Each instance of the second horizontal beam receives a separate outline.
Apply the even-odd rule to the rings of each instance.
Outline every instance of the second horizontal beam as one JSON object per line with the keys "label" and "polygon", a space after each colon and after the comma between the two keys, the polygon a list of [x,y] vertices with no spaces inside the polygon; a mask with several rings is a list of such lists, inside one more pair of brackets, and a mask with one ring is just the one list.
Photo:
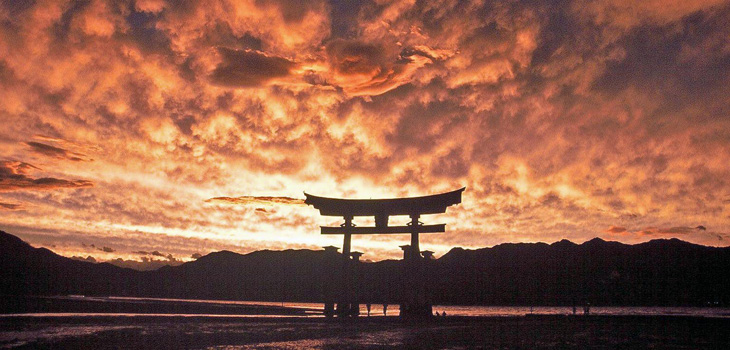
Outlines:
{"label": "second horizontal beam", "polygon": [[[407,234],[414,233],[413,226],[394,226],[372,227],[361,227],[359,226],[347,228],[343,227],[329,227],[321,226],[321,234],[343,234],[347,233],[354,234]],[[445,232],[445,224],[436,224],[434,225],[423,225],[417,226],[416,233],[432,233]]]}

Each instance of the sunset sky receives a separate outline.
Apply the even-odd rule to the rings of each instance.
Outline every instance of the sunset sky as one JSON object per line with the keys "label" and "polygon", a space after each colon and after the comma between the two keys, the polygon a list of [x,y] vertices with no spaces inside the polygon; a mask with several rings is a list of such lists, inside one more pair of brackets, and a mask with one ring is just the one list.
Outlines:
{"label": "sunset sky", "polygon": [[[717,246],[730,246],[730,1],[659,0],[489,1],[288,1],[284,0],[222,1],[76,1],[12,0],[0,2],[0,229],[66,256],[92,256],[99,260],[182,259],[223,249],[244,253],[259,249],[318,248],[328,245],[342,246],[341,236],[320,236],[318,226],[341,223],[302,204],[303,192],[330,197],[371,198],[427,195],[466,187],[462,203],[439,215],[422,217],[424,224],[447,223],[447,233],[421,235],[421,247],[442,255],[454,246],[474,248],[509,242],[553,242],[565,239],[580,243],[595,237],[629,243],[674,237],[694,243]],[[352,246],[370,260],[399,257],[409,235],[355,236]]]}

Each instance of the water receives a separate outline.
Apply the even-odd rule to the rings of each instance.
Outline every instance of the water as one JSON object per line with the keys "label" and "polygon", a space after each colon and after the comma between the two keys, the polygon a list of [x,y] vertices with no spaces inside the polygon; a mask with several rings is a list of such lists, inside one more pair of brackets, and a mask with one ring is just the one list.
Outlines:
{"label": "water", "polygon": [[[323,303],[307,303],[101,297],[66,296],[68,297],[38,298],[43,302],[63,306],[85,304],[115,306],[114,310],[135,310],[141,304],[152,312],[45,312],[0,314],[0,348],[27,347],[64,348],[81,346],[85,348],[139,348],[158,343],[160,348],[227,349],[283,348],[287,349],[332,348],[453,348],[486,347],[490,344],[504,344],[508,347],[532,348],[536,344],[575,344],[577,348],[609,348],[614,347],[647,348],[674,343],[677,348],[690,348],[698,338],[709,348],[727,348],[727,338],[722,336],[730,321],[730,309],[694,307],[590,307],[591,315],[627,315],[690,316],[698,318],[689,320],[679,317],[669,317],[653,319],[568,317],[562,318],[521,317],[529,314],[552,315],[570,315],[573,307],[434,306],[434,312],[445,313],[449,316],[496,316],[467,322],[462,318],[447,317],[428,324],[401,322],[395,317],[383,317],[383,304],[371,304],[371,318],[367,321],[365,304],[360,306],[361,322],[332,322],[323,319]],[[399,315],[398,305],[388,305],[387,316]],[[184,311],[160,313],[160,309]],[[600,330],[592,333],[585,329]],[[291,314],[292,308],[300,311]]]}
{"label": "water", "polygon": [[[721,317],[730,318],[730,308],[688,307],[592,307],[590,309],[590,315],[608,315],[625,316],[629,315],[678,316]],[[506,307],[500,306],[434,306],[434,312],[445,312],[449,315],[468,316],[520,316],[532,314],[549,315],[569,315],[574,313],[572,307],[538,307],[510,306]],[[583,313],[582,307],[578,307],[575,313],[579,314]]]}
{"label": "water", "polygon": [[[0,318],[7,317],[85,317],[115,316],[122,317],[146,316],[166,317],[258,317],[262,316],[271,317],[322,317],[321,313],[324,308],[323,303],[244,301],[208,300],[157,298],[116,297],[99,297],[68,296],[47,298],[51,300],[82,300],[87,302],[110,303],[170,303],[194,305],[206,304],[219,307],[249,306],[281,307],[299,309],[303,311],[300,315],[273,315],[269,312],[259,314],[255,308],[247,310],[246,314],[184,313],[150,313],[128,312],[124,313],[74,312],[47,312],[4,314]],[[446,312],[448,316],[521,316],[532,314],[547,315],[568,315],[573,314],[573,307],[515,306],[469,306],[435,305],[432,311],[440,313]],[[590,315],[611,315],[624,316],[628,315],[659,316],[686,316],[730,318],[730,308],[718,307],[611,307],[591,306]],[[371,304],[370,316],[375,317],[384,317],[383,304]],[[387,316],[399,316],[399,305],[390,303],[387,308]],[[367,316],[367,309],[365,304],[360,304],[360,316]],[[575,311],[579,314],[584,313],[581,306]]]}

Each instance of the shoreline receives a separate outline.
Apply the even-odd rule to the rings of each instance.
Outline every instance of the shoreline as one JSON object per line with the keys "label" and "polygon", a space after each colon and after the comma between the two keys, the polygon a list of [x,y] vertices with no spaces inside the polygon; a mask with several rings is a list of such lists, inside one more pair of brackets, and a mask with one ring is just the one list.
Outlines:
{"label": "shoreline", "polygon": [[338,317],[328,318],[320,314],[294,315],[220,314],[178,314],[156,313],[14,313],[12,314],[0,314],[0,326],[4,320],[57,320],[66,321],[78,319],[83,321],[127,319],[158,321],[191,321],[203,320],[249,322],[316,322],[339,323],[402,323],[406,324],[429,323],[470,322],[483,322],[516,319],[523,319],[543,321],[561,321],[632,320],[669,319],[675,320],[686,319],[699,319],[726,320],[730,325],[730,316],[696,315],[564,315],[542,314],[478,316],[463,316],[459,315],[443,317],[434,316],[429,318],[403,318],[397,315],[381,316]]}
{"label": "shoreline", "polygon": [[540,315],[492,316],[487,317],[453,316],[423,320],[407,320],[396,316],[331,319],[320,317],[275,317],[267,316],[240,318],[232,317],[211,318],[203,316],[181,317],[162,317],[150,316],[128,317],[101,316],[89,317],[0,317],[0,347],[23,349],[48,348],[107,349],[128,348],[244,349],[265,348],[273,349],[312,348],[384,349],[393,348],[477,348],[492,349],[517,348],[550,349],[554,348],[589,349],[624,348],[730,348],[730,318],[716,318],[689,316]]}
{"label": "shoreline", "polygon": [[[201,315],[242,317],[261,316],[269,315],[274,317],[289,316],[310,317],[323,315],[323,303],[305,302],[235,301],[227,300],[197,300],[158,298],[101,296],[4,296],[0,300],[0,315],[12,315],[25,314],[37,316],[39,314],[67,315],[110,314],[121,316],[131,316],[141,314],[166,316],[172,314],[184,316]],[[442,313],[448,310],[448,317],[459,316],[481,317],[539,315],[570,316],[585,316],[582,309],[573,315],[571,306],[496,306],[434,305],[432,311]],[[730,308],[694,306],[674,307],[601,306],[600,306],[592,306],[589,315],[624,316],[640,315],[651,316],[687,316],[730,317]],[[372,317],[383,317],[383,304],[372,304]],[[397,304],[390,304],[388,316],[399,315],[399,309]],[[367,317],[366,304],[360,304],[360,317]]]}

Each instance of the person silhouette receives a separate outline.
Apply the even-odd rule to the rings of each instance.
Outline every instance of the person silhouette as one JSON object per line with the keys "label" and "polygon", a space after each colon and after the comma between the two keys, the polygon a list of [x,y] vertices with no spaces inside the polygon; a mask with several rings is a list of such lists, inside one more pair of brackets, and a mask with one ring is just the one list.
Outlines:
{"label": "person silhouette", "polygon": [[371,305],[372,304],[368,303],[366,304],[367,314],[368,318],[370,315],[371,309]]}
{"label": "person silhouette", "polygon": [[387,312],[388,304],[383,304],[383,312],[384,316],[387,316]]}

